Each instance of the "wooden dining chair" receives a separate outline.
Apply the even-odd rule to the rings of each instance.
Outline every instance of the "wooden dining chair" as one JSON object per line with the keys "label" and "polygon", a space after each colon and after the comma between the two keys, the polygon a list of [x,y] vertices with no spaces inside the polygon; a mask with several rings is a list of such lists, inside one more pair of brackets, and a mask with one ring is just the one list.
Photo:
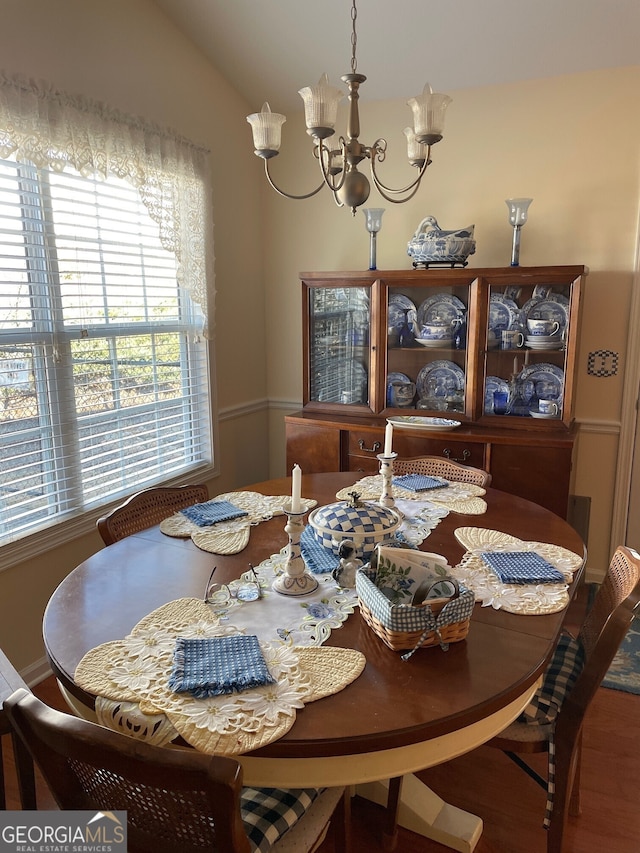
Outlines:
{"label": "wooden dining chair", "polygon": [[[548,828],[547,853],[561,853],[567,815],[580,815],[580,773],[582,733],[586,713],[634,617],[640,610],[640,555],[631,549],[621,546],[615,551],[605,578],[581,627],[576,641],[569,637],[562,638],[555,655],[545,674],[543,683],[524,715],[487,744],[502,750],[549,792],[545,824]],[[519,755],[549,752],[548,778],[544,779],[532,770]]]}
{"label": "wooden dining chair", "polygon": [[[0,810],[6,810],[6,795],[3,756],[2,736],[10,735],[13,731],[4,707],[5,700],[18,689],[28,689],[26,684],[4,653],[0,649]],[[36,810],[35,780],[33,764],[30,754],[19,739],[14,738],[13,746],[14,760],[23,809]]]}
{"label": "wooden dining chair", "polygon": [[207,486],[203,484],[172,487],[151,487],[134,494],[97,521],[97,529],[105,544],[110,545],[135,533],[160,523],[164,519],[189,506],[207,501],[209,497]]}
{"label": "wooden dining chair", "polygon": [[431,476],[438,476],[454,482],[470,483],[485,488],[490,486],[492,477],[490,473],[478,468],[463,465],[443,457],[433,456],[423,456],[403,459],[399,458],[394,461],[393,467],[394,475],[399,476],[416,473]]}
{"label": "wooden dining chair", "polygon": [[318,849],[332,823],[336,853],[349,853],[349,794],[344,788],[328,788],[317,791],[242,788],[243,770],[236,758],[206,755],[190,748],[166,748],[152,745],[51,708],[29,692],[21,688],[4,703],[9,720],[37,763],[59,807],[64,810],[126,811],[129,853],[194,853],[205,849],[217,853],[309,853]]}

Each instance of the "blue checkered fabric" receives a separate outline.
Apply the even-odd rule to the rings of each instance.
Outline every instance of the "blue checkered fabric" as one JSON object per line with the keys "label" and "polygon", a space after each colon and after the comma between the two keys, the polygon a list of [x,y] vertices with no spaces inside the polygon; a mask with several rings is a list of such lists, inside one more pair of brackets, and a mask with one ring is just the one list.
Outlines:
{"label": "blue checkered fabric", "polygon": [[[430,632],[435,632],[439,635],[439,630],[449,624],[464,621],[470,617],[475,603],[475,594],[471,591],[460,585],[460,594],[445,605],[435,617],[430,607],[416,607],[405,604],[393,604],[375,585],[376,571],[368,568],[362,568],[356,574],[356,588],[359,598],[386,630],[410,633],[422,630],[422,635],[415,648],[407,655],[403,655],[404,660],[419,647]],[[447,650],[449,644],[441,642],[442,650]]]}
{"label": "blue checkered fabric", "polygon": [[522,551],[518,552],[483,552],[481,556],[484,563],[492,569],[502,583],[519,585],[545,583],[565,583],[564,575],[535,552]]}
{"label": "blue checkered fabric", "polygon": [[233,635],[229,636],[203,639],[191,639],[178,637],[175,644],[173,669],[169,679],[169,687],[177,693],[186,692],[197,698],[201,698],[238,692],[266,684],[275,682],[268,669],[256,635]]}
{"label": "blue checkered fabric", "polygon": [[300,543],[301,553],[306,566],[313,573],[325,573],[330,572],[338,566],[340,561],[338,556],[330,550],[324,547],[318,540],[312,527],[308,525],[303,529],[300,539]]}
{"label": "blue checkered fabric", "polygon": [[300,789],[284,790],[269,788],[258,788],[244,787],[241,796],[241,814],[253,853],[268,853],[276,842],[302,817],[319,794],[319,789]]}
{"label": "blue checkered fabric", "polygon": [[389,525],[390,517],[389,511],[381,506],[377,506],[373,503],[369,503],[359,506],[352,506],[346,503],[340,503],[325,508],[322,518],[322,527],[329,527],[332,531],[349,533],[355,531],[359,533],[373,533]]}
{"label": "blue checkered fabric", "polygon": [[237,507],[229,501],[220,501],[212,500],[203,503],[195,504],[180,511],[186,518],[201,527],[212,525],[219,522],[230,520],[248,515],[247,511]]}
{"label": "blue checkered fabric", "polygon": [[449,485],[448,481],[442,478],[413,473],[392,478],[392,484],[412,491],[419,492],[441,488]]}
{"label": "blue checkered fabric", "polygon": [[567,634],[562,634],[552,659],[545,672],[543,683],[518,719],[518,722],[533,725],[544,725],[551,724],[548,739],[547,801],[544,822],[544,828],[549,828],[555,790],[555,755],[554,722],[566,696],[572,689],[584,667],[585,657],[581,642]]}

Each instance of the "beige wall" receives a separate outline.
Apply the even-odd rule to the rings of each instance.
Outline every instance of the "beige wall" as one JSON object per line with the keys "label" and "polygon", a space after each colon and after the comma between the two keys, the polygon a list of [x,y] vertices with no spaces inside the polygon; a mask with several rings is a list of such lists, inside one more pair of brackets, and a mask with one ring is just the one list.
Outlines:
{"label": "beige wall", "polygon": [[[3,0],[0,34],[1,69],[43,79],[61,89],[87,95],[174,129],[212,150],[216,264],[216,332],[217,396],[222,416],[219,431],[220,476],[209,484],[213,493],[284,472],[283,413],[301,402],[301,303],[298,273],[303,270],[364,269],[368,263],[368,239],[363,218],[338,209],[326,193],[306,202],[285,201],[266,188],[261,163],[253,156],[245,115],[258,105],[247,105],[149,0],[55,0]],[[371,205],[387,207],[378,243],[379,268],[410,268],[405,245],[423,216],[434,213],[444,229],[475,223],[478,248],[471,265],[508,265],[511,236],[504,198],[526,194],[535,198],[522,237],[521,264],[584,263],[590,267],[580,360],[577,415],[582,424],[575,492],[593,497],[589,564],[603,567],[609,558],[609,531],[621,404],[622,378],[638,213],[640,115],[632,107],[640,90],[640,67],[521,84],[453,92],[445,140],[434,149],[434,163],[417,198],[396,208],[372,196]],[[40,661],[43,652],[40,638],[41,614],[53,587],[80,561],[101,546],[95,532],[0,573],[0,644],[21,669]],[[410,117],[404,102],[374,103],[374,82],[362,86],[362,141],[387,135],[391,148],[384,172],[390,184],[404,183],[412,173],[405,164],[402,130]],[[285,126],[284,153],[274,164],[274,172],[291,192],[307,192],[317,180],[307,138],[293,115]],[[619,351],[622,369],[615,379],[596,379],[586,376],[586,357],[594,348]],[[424,81],[415,81],[408,96],[416,93]]]}
{"label": "beige wall", "polygon": [[[444,140],[433,149],[433,163],[416,198],[396,207],[372,193],[369,204],[386,208],[378,241],[379,269],[410,269],[405,245],[423,217],[432,213],[446,230],[476,224],[477,253],[470,258],[470,266],[509,266],[512,235],[504,199],[526,195],[534,199],[522,234],[521,265],[582,264],[589,266],[579,358],[576,415],[581,427],[574,492],[592,497],[588,567],[601,573],[608,563],[612,544],[609,540],[622,399],[624,363],[638,220],[639,191],[640,113],[630,108],[640,93],[640,66],[502,86],[453,91]],[[307,202],[286,201],[272,194],[268,201],[267,284],[269,399],[300,401],[302,392],[299,270],[367,269],[368,237],[361,211],[353,218],[347,210],[339,210],[325,191]],[[380,135],[390,142],[384,182],[395,186],[407,184],[410,170],[405,161],[403,129],[411,115],[403,102],[371,103],[366,99],[376,93],[369,81],[361,89],[361,141],[370,144]],[[287,190],[298,193],[309,190],[315,177],[308,136],[291,126],[302,123],[300,116],[290,116],[283,137],[283,151],[273,167]],[[587,372],[588,352],[601,349],[619,352],[619,374],[611,378],[590,377]],[[283,435],[282,417],[272,425]]]}

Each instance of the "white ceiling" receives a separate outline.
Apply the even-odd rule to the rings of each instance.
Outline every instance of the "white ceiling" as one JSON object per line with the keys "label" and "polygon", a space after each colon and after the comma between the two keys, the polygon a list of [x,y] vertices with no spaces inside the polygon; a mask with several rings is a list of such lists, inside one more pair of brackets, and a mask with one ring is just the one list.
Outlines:
{"label": "white ceiling", "polygon": [[[406,98],[418,95],[428,80],[435,91],[450,92],[457,89],[519,81],[611,67],[640,64],[640,0],[425,0],[359,0],[357,22],[357,70],[368,78],[361,91],[362,100]],[[316,82],[325,70],[334,86],[351,67],[351,0],[172,0],[154,1],[181,28],[257,111],[266,99],[274,111],[288,112],[303,106],[296,90]],[[640,108],[637,92],[630,108]]]}

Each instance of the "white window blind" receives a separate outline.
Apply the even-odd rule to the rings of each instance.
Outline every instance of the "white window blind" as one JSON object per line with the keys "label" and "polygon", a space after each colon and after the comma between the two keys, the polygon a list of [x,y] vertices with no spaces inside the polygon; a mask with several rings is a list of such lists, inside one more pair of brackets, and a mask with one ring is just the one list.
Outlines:
{"label": "white window blind", "polygon": [[212,462],[207,343],[199,334],[203,321],[199,308],[178,284],[175,255],[162,247],[157,227],[132,184],[111,176],[105,179],[85,178],[69,166],[62,172],[5,159],[0,161],[0,495],[0,545],[142,487]]}

